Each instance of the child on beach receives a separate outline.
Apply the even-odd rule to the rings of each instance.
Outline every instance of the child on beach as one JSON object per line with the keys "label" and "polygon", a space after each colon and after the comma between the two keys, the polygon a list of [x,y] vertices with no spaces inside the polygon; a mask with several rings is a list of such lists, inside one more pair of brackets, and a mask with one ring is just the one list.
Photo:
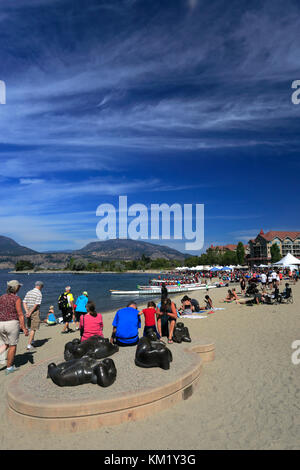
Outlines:
{"label": "child on beach", "polygon": [[47,317],[44,321],[48,326],[52,326],[57,324],[57,321],[54,312],[54,307],[55,306],[51,305],[48,312]]}
{"label": "child on beach", "polygon": [[157,315],[156,306],[155,302],[151,301],[149,301],[146,309],[144,309],[138,314],[139,316],[144,315],[145,319],[145,324],[144,329],[143,336],[146,336],[147,331],[150,329],[154,330],[159,340],[161,337],[157,330],[156,325],[156,317]]}
{"label": "child on beach", "polygon": [[213,306],[212,299],[207,295],[206,295],[204,300],[205,300],[206,303],[205,310],[213,310]]}
{"label": "child on beach", "polygon": [[229,288],[228,293],[228,294],[224,300],[224,302],[230,302],[237,301],[235,302],[239,303],[239,300],[235,291],[235,289],[230,290]]}

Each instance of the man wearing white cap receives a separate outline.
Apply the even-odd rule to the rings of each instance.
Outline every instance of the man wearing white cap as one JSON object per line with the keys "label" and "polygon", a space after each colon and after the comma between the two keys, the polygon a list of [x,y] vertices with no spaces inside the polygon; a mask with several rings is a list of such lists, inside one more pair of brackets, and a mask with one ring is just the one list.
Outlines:
{"label": "man wearing white cap", "polygon": [[23,301],[23,305],[26,313],[27,324],[30,329],[30,331],[27,348],[30,351],[33,347],[33,343],[35,332],[39,329],[40,323],[40,306],[42,302],[42,295],[41,291],[43,287],[43,282],[37,281],[33,290],[28,291]]}
{"label": "man wearing white cap", "polygon": [[63,331],[60,333],[65,334],[72,332],[74,332],[74,330],[69,328],[69,322],[71,322],[73,317],[73,321],[75,321],[75,317],[74,300],[73,294],[71,292],[71,287],[66,285],[64,293],[59,297],[59,307],[62,312],[63,321],[64,325]]}
{"label": "man wearing white cap", "polygon": [[86,306],[88,302],[88,293],[89,292],[85,291],[77,298],[76,302],[75,315],[76,326],[76,330],[79,330],[80,317],[81,315],[85,315],[87,312]]}
{"label": "man wearing white cap", "polygon": [[6,351],[7,351],[7,364],[6,375],[19,370],[14,364],[14,360],[19,337],[20,329],[21,328],[26,336],[28,336],[28,331],[25,327],[24,317],[22,309],[22,305],[20,297],[16,295],[22,285],[17,280],[7,281],[7,292],[0,297],[0,355]]}

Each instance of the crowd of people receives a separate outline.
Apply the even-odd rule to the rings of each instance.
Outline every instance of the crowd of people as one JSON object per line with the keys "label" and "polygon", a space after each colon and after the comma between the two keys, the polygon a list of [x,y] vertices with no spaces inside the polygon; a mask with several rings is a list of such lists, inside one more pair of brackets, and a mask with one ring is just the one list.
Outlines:
{"label": "crowd of people", "polygon": [[[22,284],[15,280],[7,282],[7,292],[0,297],[0,366],[6,365],[6,375],[10,374],[18,370],[14,363],[19,336],[21,331],[28,338],[26,347],[27,353],[35,348],[35,336],[42,323],[51,326],[63,323],[61,334],[68,334],[76,331],[80,332],[81,342],[95,335],[103,336],[103,319],[101,313],[97,313],[96,304],[88,299],[88,292],[84,291],[75,301],[70,286],[66,286],[63,293],[58,297],[58,307],[60,311],[60,317],[56,319],[54,305],[50,306],[45,320],[41,322],[40,313],[42,298],[43,282],[37,281],[32,289],[27,292],[23,299],[18,295]],[[142,316],[144,320],[144,336],[150,328],[155,332],[160,342],[165,335],[169,345],[173,342],[173,334],[176,323],[178,317],[203,311],[212,312],[214,308],[212,300],[207,293],[204,298],[204,305],[200,306],[198,301],[185,295],[181,300],[181,305],[178,309],[175,303],[169,298],[166,286],[162,282],[161,293],[161,301],[156,305],[154,301],[149,301],[147,307],[139,311],[136,301],[130,301],[127,306],[118,310],[115,315],[112,324],[111,342],[122,347],[135,346],[138,342]],[[284,280],[291,280],[296,284],[300,272],[271,271],[249,271],[245,273],[238,271],[231,273],[231,281],[240,283],[241,294],[236,293],[236,288],[230,288],[223,302],[250,303],[269,303],[273,301],[281,302],[292,297],[292,292],[289,282],[285,282],[285,289],[280,293],[280,286]],[[70,328],[71,323],[75,324],[75,329]]]}
{"label": "crowd of people", "polygon": [[[41,311],[43,282],[37,281],[32,289],[28,291],[22,299],[18,294],[23,285],[16,280],[8,281],[6,293],[0,296],[0,367],[6,365],[6,375],[10,374],[18,370],[14,363],[20,332],[23,332],[27,339],[26,352],[32,352],[35,348],[35,336],[42,323],[50,327],[62,323],[62,329],[61,334],[69,334],[79,330],[81,342],[95,335],[103,336],[103,319],[101,313],[97,313],[96,304],[88,299],[88,292],[84,291],[75,301],[70,286],[66,286],[63,293],[58,297],[59,318],[55,314],[54,305],[50,305],[46,318],[41,322]],[[111,342],[122,347],[137,345],[139,338],[139,330],[141,326],[141,317],[144,317],[144,337],[150,329],[156,333],[158,341],[162,341],[162,337],[166,335],[168,344],[173,344],[173,334],[177,319],[181,315],[206,309],[213,309],[212,299],[206,294],[205,298],[205,305],[201,308],[197,300],[184,296],[181,300],[181,306],[177,309],[176,305],[168,296],[168,292],[165,286],[161,288],[161,301],[157,304],[153,301],[149,301],[147,307],[140,311],[135,301],[130,301],[127,306],[118,310],[115,315],[112,324]],[[70,328],[71,323],[75,324],[75,329]]]}
{"label": "crowd of people", "polygon": [[300,276],[299,269],[284,268],[275,270],[272,268],[232,269],[225,270],[219,270],[193,271],[195,272],[187,271],[182,272],[179,274],[174,272],[170,273],[170,277],[157,276],[160,282],[165,282],[166,285],[175,284],[179,281],[185,284],[201,282],[205,284],[208,279],[212,281],[227,282],[237,283],[242,279],[248,280],[249,279],[256,279],[265,278],[269,279],[276,274],[276,275],[280,276],[280,281],[284,277],[289,279],[289,282],[295,284],[298,280]]}
{"label": "crowd of people", "polygon": [[281,271],[273,269],[274,270],[249,272],[246,274],[238,273],[236,281],[239,281],[241,292],[239,293],[245,297],[240,298],[237,293],[235,288],[228,289],[227,295],[223,301],[226,302],[235,302],[239,304],[259,304],[261,303],[270,304],[274,302],[280,303],[284,301],[292,298],[292,290],[290,286],[290,282],[285,282],[285,289],[280,293],[280,287],[284,280],[292,280],[295,284],[298,280],[299,272],[295,271]]}

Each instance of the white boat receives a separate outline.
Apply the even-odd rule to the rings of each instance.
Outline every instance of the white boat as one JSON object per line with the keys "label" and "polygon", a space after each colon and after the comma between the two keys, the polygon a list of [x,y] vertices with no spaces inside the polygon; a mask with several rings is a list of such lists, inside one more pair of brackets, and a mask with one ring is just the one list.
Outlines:
{"label": "white boat", "polygon": [[[206,284],[200,283],[191,283],[189,284],[178,284],[166,285],[167,290],[170,291],[177,288],[186,288],[193,287],[191,288],[198,287],[206,287]],[[140,290],[146,290],[157,289],[161,290],[161,287],[163,286],[150,285],[146,286],[146,285],[143,286],[139,285],[136,287]]]}
{"label": "white boat", "polygon": [[[153,288],[151,289],[138,290],[132,291],[110,290],[111,295],[151,295],[155,294],[156,295],[160,295],[161,293],[161,288]],[[180,287],[174,286],[174,289],[168,289],[169,294],[176,293],[185,292],[199,290],[205,290],[209,289],[216,288],[216,285],[213,285],[193,287],[192,285],[189,285],[189,287]],[[171,286],[166,286],[169,287],[173,287]]]}

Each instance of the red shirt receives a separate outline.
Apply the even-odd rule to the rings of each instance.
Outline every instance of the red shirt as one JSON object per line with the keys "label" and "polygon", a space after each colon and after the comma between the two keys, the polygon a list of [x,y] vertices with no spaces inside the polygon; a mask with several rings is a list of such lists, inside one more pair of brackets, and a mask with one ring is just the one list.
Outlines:
{"label": "red shirt", "polygon": [[5,294],[0,297],[0,321],[4,321],[19,320],[18,313],[17,315],[16,303],[19,297],[17,295],[13,294]]}
{"label": "red shirt", "polygon": [[155,326],[156,322],[156,311],[154,307],[150,307],[143,310],[142,313],[144,314],[145,318],[145,326]]}

